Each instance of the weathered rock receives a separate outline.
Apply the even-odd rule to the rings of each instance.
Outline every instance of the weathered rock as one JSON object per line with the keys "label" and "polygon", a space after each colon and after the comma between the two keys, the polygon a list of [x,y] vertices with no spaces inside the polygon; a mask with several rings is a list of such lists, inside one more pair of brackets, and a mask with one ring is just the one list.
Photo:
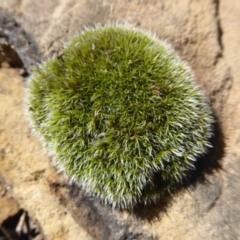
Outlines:
{"label": "weathered rock", "polygon": [[[240,182],[238,178],[240,156],[239,147],[240,126],[238,116],[239,96],[238,92],[239,60],[239,31],[237,31],[240,5],[232,0],[232,5],[222,0],[222,2],[208,0],[192,1],[140,1],[136,0],[128,1],[118,1],[87,0],[83,1],[69,0],[64,1],[58,0],[49,1],[45,0],[37,3],[27,0],[18,1],[8,0],[0,3],[3,11],[0,15],[0,24],[2,15],[9,20],[0,26],[5,35],[5,44],[13,46],[28,72],[31,73],[32,66],[38,62],[40,58],[44,59],[57,53],[64,43],[86,26],[91,26],[109,21],[127,21],[135,25],[154,32],[160,38],[167,39],[180,54],[192,67],[199,83],[209,99],[216,117],[215,135],[212,139],[213,148],[197,162],[197,169],[177,192],[160,200],[157,204],[150,206],[140,206],[132,212],[113,210],[108,206],[103,206],[99,200],[85,195],[79,187],[70,184],[55,173],[54,169],[50,165],[50,159],[41,154],[42,149],[37,140],[29,134],[21,108],[21,103],[23,83],[19,80],[15,82],[11,80],[11,85],[3,81],[0,85],[4,89],[4,103],[1,108],[1,125],[2,130],[0,142],[6,152],[0,162],[1,166],[0,173],[12,186],[13,193],[21,204],[38,220],[48,238],[55,239],[62,234],[66,234],[60,239],[70,239],[75,234],[80,239],[214,239],[235,239],[240,238],[239,222],[240,207],[238,203]],[[15,39],[21,39],[22,45]],[[33,196],[41,196],[40,200]],[[8,109],[18,109],[12,112]]]}
{"label": "weathered rock", "polygon": [[21,68],[25,67],[29,71],[31,71],[32,67],[36,65],[40,60],[40,54],[36,44],[35,44],[33,39],[32,39],[30,34],[27,34],[17,21],[6,12],[0,9],[0,62],[8,62],[11,67]]}
{"label": "weathered rock", "polygon": [[26,119],[23,113],[23,106],[24,84],[23,78],[18,75],[17,69],[7,69],[2,68],[0,72],[0,144],[1,148],[0,163],[0,173],[10,187],[9,191],[12,190],[13,194],[19,202],[20,207],[26,209],[33,218],[37,220],[42,228],[47,239],[74,239],[76,235],[81,239],[88,239],[84,230],[79,227],[69,214],[59,203],[59,199],[52,193],[47,180],[48,177],[57,181],[59,177],[53,170],[47,157],[43,155],[40,144],[30,133]]}
{"label": "weathered rock", "polygon": [[[2,179],[0,179],[0,204],[1,208],[0,215],[0,226],[1,226],[4,220],[11,216],[15,214],[20,210],[18,202],[12,197],[8,190],[8,186],[5,185],[7,184],[4,184]],[[3,154],[3,151],[1,151],[1,154]]]}

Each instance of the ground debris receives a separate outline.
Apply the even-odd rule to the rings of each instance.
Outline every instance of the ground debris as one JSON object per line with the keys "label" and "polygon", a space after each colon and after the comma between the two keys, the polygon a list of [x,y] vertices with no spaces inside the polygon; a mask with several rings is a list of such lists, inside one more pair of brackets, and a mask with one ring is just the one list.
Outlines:
{"label": "ground debris", "polygon": [[26,211],[20,208],[19,212],[12,216],[10,216],[6,219],[4,220],[0,226],[0,240],[44,240],[43,234],[40,231],[40,229],[35,222],[31,219]]}

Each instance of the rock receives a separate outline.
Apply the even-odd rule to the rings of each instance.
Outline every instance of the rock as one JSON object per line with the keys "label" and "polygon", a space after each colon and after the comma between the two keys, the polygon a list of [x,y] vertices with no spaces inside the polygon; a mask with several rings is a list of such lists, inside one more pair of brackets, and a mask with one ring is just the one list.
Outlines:
{"label": "rock", "polygon": [[[34,65],[57,53],[63,44],[86,26],[91,26],[109,21],[127,21],[144,29],[154,31],[159,38],[167,39],[184,59],[188,61],[194,72],[198,82],[209,99],[216,118],[214,129],[215,136],[211,139],[213,146],[206,155],[198,159],[196,172],[174,193],[163,198],[156,204],[149,206],[139,206],[132,211],[120,211],[103,205],[98,199],[87,196],[79,187],[63,179],[50,164],[51,160],[47,156],[42,154],[42,148],[38,141],[29,133],[22,109],[22,92],[24,84],[21,79],[15,80],[14,74],[8,72],[4,75],[4,79],[11,79],[11,85],[4,80],[0,84],[4,103],[0,108],[2,132],[0,136],[0,142],[6,152],[0,161],[1,165],[0,173],[12,186],[12,190],[16,198],[40,224],[48,239],[56,239],[60,236],[64,239],[74,239],[74,233],[80,239],[215,239],[240,239],[239,221],[240,207],[238,203],[240,182],[238,178],[240,153],[238,149],[240,136],[238,115],[239,97],[238,91],[239,61],[239,33],[238,28],[240,4],[230,0],[232,4],[221,1],[202,0],[198,1],[140,1],[136,0],[126,1],[117,1],[87,0],[83,1],[69,0],[64,1],[58,0],[49,1],[45,0],[37,3],[27,0],[18,1],[10,0],[1,2],[0,25],[0,33],[4,33],[2,46],[10,46],[9,56],[14,49],[15,56],[19,56],[26,70],[30,74]],[[9,63],[15,57],[9,57]]]}
{"label": "rock", "polygon": [[[1,226],[5,219],[6,219],[10,216],[14,215],[20,210],[18,204],[8,191],[8,187],[2,182],[4,181],[0,179],[0,204],[1,208],[0,217],[0,224]],[[1,151],[1,154],[3,154],[3,151]]]}
{"label": "rock", "polygon": [[36,65],[40,60],[40,54],[37,46],[31,38],[31,36],[26,33],[16,20],[4,11],[0,9],[0,62],[7,61],[11,67],[21,68],[25,67],[29,71],[31,71],[32,67]]}
{"label": "rock", "polygon": [[81,239],[88,239],[86,232],[78,226],[71,216],[59,203],[59,199],[53,194],[48,183],[47,178],[56,179],[55,182],[59,182],[59,177],[52,168],[48,157],[43,155],[41,146],[35,137],[31,135],[27,123],[23,110],[24,80],[18,73],[17,69],[2,68],[0,72],[0,144],[1,148],[0,163],[0,174],[4,179],[6,183],[10,186],[9,191],[12,191],[13,195],[18,201],[20,208],[26,209],[34,220],[38,221],[47,239],[74,239],[76,235]]}

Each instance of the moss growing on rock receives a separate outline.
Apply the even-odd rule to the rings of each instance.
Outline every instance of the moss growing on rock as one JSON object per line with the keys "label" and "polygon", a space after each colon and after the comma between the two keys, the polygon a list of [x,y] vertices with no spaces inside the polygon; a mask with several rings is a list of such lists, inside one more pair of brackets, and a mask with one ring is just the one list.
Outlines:
{"label": "moss growing on rock", "polygon": [[[33,128],[43,139],[48,150],[52,153],[59,168],[63,169],[65,173],[84,188],[86,192],[99,197],[107,203],[124,208],[130,208],[140,202],[147,202],[155,199],[165,191],[170,190],[188,174],[189,170],[193,169],[197,157],[205,152],[211,132],[212,119],[210,110],[201,91],[195,82],[193,74],[187,64],[183,61],[179,57],[169,45],[153,36],[138,29],[122,25],[109,25],[87,30],[72,40],[65,48],[60,56],[49,61],[36,68],[28,83],[27,96],[28,110]],[[162,182],[156,185],[156,176]]]}

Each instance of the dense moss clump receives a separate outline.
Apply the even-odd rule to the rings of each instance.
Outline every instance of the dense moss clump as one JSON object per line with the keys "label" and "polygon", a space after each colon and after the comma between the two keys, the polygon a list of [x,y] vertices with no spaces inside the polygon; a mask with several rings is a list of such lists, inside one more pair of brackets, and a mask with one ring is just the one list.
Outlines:
{"label": "dense moss clump", "polygon": [[28,83],[27,106],[33,128],[43,139],[47,148],[53,155],[58,167],[79,184],[90,194],[99,197],[107,203],[124,208],[130,208],[139,202],[146,202],[154,200],[166,190],[170,190],[188,174],[189,170],[193,169],[196,158],[201,154],[205,152],[211,132],[211,125],[212,119],[210,110],[201,91],[195,82],[193,74],[187,64],[181,60],[169,45],[150,34],[129,26],[115,25],[110,25],[87,30],[72,40],[57,58],[52,59],[36,68]]}

